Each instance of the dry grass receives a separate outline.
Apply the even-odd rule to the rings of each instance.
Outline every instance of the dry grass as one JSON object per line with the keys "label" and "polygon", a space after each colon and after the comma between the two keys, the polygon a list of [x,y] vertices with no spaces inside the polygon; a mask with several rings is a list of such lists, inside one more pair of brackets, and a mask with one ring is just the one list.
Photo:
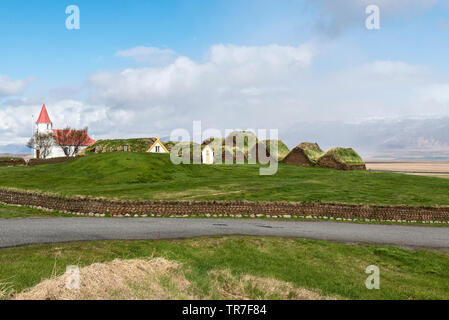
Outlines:
{"label": "dry grass", "polygon": [[[166,260],[161,258],[146,260],[117,260],[107,263],[96,263],[80,269],[80,290],[70,290],[66,288],[66,284],[67,274],[44,281],[33,288],[15,296],[14,299],[19,300],[108,300],[125,299],[129,300],[136,299],[171,299],[175,298],[172,292],[161,283],[162,277],[170,277],[172,285],[179,295],[186,291],[191,284],[179,272],[179,264],[175,262]],[[193,298],[186,294],[184,298]]]}
{"label": "dry grass", "polygon": [[220,298],[229,299],[247,300],[256,298],[259,299],[296,300],[334,300],[337,298],[331,297],[326,297],[318,292],[296,287],[290,283],[282,281],[276,279],[259,277],[251,275],[234,276],[229,270],[214,270],[209,273],[213,280],[212,281],[213,287]]}
{"label": "dry grass", "polygon": [[[96,263],[80,269],[80,289],[66,289],[67,274],[46,280],[34,287],[12,297],[15,300],[137,300],[198,299],[236,299],[249,300],[254,299],[309,300],[336,299],[324,296],[318,292],[295,287],[290,283],[268,278],[259,277],[246,274],[239,276],[235,276],[228,270],[213,270],[206,275],[209,280],[209,293],[202,294],[198,288],[187,280],[179,263],[161,258],[156,258],[145,260],[116,260],[106,263]],[[11,296],[6,286],[3,292],[0,285],[0,298],[7,299]]]}
{"label": "dry grass", "polygon": [[5,300],[12,296],[12,287],[10,283],[8,282],[4,282],[0,281],[0,300]]}

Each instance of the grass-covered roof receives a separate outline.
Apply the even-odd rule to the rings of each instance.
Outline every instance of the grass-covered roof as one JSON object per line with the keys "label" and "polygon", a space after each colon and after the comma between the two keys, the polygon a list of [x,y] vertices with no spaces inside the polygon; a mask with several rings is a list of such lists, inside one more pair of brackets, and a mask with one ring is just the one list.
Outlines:
{"label": "grass-covered roof", "polygon": [[358,153],[351,148],[343,148],[337,147],[329,150],[324,154],[323,153],[322,157],[327,156],[331,156],[337,160],[339,162],[350,165],[361,165],[365,163]]}

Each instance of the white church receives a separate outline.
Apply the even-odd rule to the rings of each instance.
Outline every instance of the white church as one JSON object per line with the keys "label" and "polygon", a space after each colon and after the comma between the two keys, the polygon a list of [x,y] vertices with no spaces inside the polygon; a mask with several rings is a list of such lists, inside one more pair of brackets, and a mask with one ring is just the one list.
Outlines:
{"label": "white church", "polygon": [[[53,125],[48,114],[45,104],[44,104],[41,110],[39,117],[36,122],[36,133],[41,134],[47,134],[52,133],[55,138],[55,145],[51,149],[50,153],[46,158],[48,159],[53,158],[64,157],[66,156],[63,150],[63,147],[74,147],[70,146],[61,145],[58,140],[58,132],[63,130],[57,129],[53,129]],[[79,149],[80,151],[95,143],[96,142],[87,135],[85,140],[82,144]],[[40,159],[41,157],[39,150],[34,149],[34,158]]]}
{"label": "white church", "polygon": [[[40,114],[37,120],[34,132],[37,134],[52,134],[55,142],[46,158],[46,159],[57,158],[67,156],[64,152],[63,148],[74,148],[74,145],[62,145],[58,139],[59,133],[64,130],[57,129],[53,129],[53,124],[50,118],[45,105],[45,103],[42,107]],[[215,163],[214,148],[208,144],[201,147],[201,163],[211,165]],[[149,153],[170,153],[170,152],[161,141],[160,138],[150,138],[150,144],[147,151]],[[87,148],[95,143],[95,140],[86,135],[85,141],[79,147],[79,152]],[[34,158],[38,159],[42,158],[40,151],[34,148],[33,154]],[[123,151],[129,151],[128,146],[124,146]],[[94,149],[96,153],[99,147]]]}

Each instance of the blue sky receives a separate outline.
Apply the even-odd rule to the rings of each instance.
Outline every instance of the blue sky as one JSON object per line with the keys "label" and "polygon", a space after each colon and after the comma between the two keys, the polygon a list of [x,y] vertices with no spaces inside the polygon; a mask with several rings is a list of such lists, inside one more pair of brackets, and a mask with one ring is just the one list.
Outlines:
{"label": "blue sky", "polygon": [[[102,69],[125,67],[125,62],[114,57],[114,52],[140,45],[163,48],[168,47],[182,54],[200,60],[212,43],[230,43],[248,45],[268,44],[273,42],[287,44],[300,42],[295,36],[295,29],[299,24],[297,20],[301,4],[295,1],[285,1],[286,5],[278,6],[275,1],[247,1],[243,0],[225,1],[190,0],[180,1],[145,1],[141,0],[83,1],[70,2],[47,0],[21,0],[17,1],[3,1],[0,5],[0,33],[5,49],[0,53],[2,60],[1,70],[15,77],[25,77],[33,74],[47,81],[54,78],[54,84],[60,83],[61,78],[69,81],[73,77],[78,80],[83,79],[87,73]],[[80,7],[82,28],[78,31],[70,31],[65,28],[65,8],[70,4],[76,4]]]}
{"label": "blue sky", "polygon": [[[19,117],[28,112],[37,113],[38,106],[47,103],[50,114],[54,113],[55,125],[89,126],[92,134],[100,138],[121,135],[125,136],[168,135],[175,127],[186,127],[195,119],[221,129],[238,126],[279,128],[283,137],[291,146],[301,142],[294,129],[304,122],[322,121],[363,125],[364,121],[381,121],[384,126],[394,119],[398,121],[420,118],[442,119],[449,116],[448,78],[449,26],[449,8],[447,0],[341,0],[337,6],[334,0],[159,0],[89,0],[65,1],[43,0],[0,1],[0,113],[9,124],[0,125],[0,147],[8,145],[8,150],[21,149],[28,131]],[[412,141],[402,142],[403,148],[417,147],[418,141],[446,152],[449,148],[449,138],[423,134]],[[365,7],[369,4],[378,4],[381,15],[381,30],[368,31],[365,27]],[[66,6],[76,4],[81,11],[81,30],[66,30]],[[300,134],[305,138],[321,138],[324,145],[354,143],[351,139],[333,140],[311,129]],[[150,54],[142,61],[135,57],[135,48],[157,50],[167,59],[162,63]],[[383,144],[367,147],[367,151],[385,149],[390,140],[384,137]],[[232,123],[231,112],[237,112],[242,118]],[[22,89],[12,90],[10,85],[16,83]],[[113,124],[116,119],[126,119],[125,123]],[[264,116],[272,109],[276,116]],[[3,93],[1,77],[5,79]],[[263,111],[254,116],[255,109]],[[149,119],[155,123],[148,128]]]}
{"label": "blue sky", "polygon": [[[17,0],[0,2],[0,35],[3,43],[0,55],[2,72],[16,78],[35,76],[40,79],[41,85],[54,86],[63,83],[70,84],[74,81],[83,81],[87,73],[103,69],[124,68],[127,62],[114,56],[114,52],[140,45],[170,49],[200,61],[211,45],[218,43],[230,43],[238,45],[265,45],[275,43],[282,45],[297,45],[316,37],[312,30],[317,19],[316,8],[305,1],[232,0],[228,1],[188,0],[151,1],[135,0],[86,1]],[[408,15],[385,19],[380,32],[369,32],[363,27],[365,16],[361,11],[357,27],[351,28],[338,39],[339,49],[332,58],[333,66],[351,63],[352,57],[345,59],[347,55],[357,54],[359,60],[380,59],[398,59],[428,65],[442,71],[447,71],[448,65],[445,61],[449,47],[449,30],[440,26],[441,22],[449,19],[449,10],[443,5],[438,5],[417,15]],[[70,31],[65,28],[65,9],[70,3],[80,6],[82,28],[78,31]],[[330,37],[329,42],[336,40]]]}

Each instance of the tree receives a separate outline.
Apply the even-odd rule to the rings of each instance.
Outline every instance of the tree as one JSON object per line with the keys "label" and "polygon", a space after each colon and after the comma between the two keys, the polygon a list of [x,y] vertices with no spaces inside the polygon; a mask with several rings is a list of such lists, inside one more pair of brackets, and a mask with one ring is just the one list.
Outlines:
{"label": "tree", "polygon": [[66,129],[58,130],[55,133],[55,138],[58,144],[63,151],[66,157],[72,157],[76,155],[80,150],[82,146],[86,145],[86,143],[89,139],[88,132],[88,127],[81,130],[76,130],[69,127],[64,128]]}
{"label": "tree", "polygon": [[52,133],[40,133],[36,132],[32,138],[28,141],[27,146],[28,148],[33,149],[37,151],[37,158],[40,158],[45,159],[50,155],[52,147],[54,146],[56,142]]}

